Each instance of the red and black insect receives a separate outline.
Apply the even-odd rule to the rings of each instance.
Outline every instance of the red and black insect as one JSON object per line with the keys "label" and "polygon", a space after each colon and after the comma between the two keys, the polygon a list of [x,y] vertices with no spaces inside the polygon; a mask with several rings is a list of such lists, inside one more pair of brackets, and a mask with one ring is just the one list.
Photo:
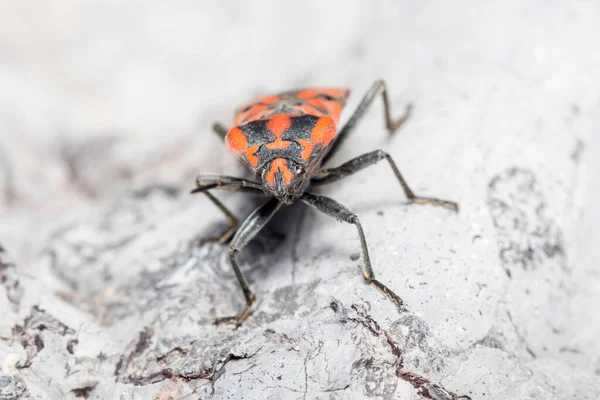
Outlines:
{"label": "red and black insect", "polygon": [[[329,159],[351,132],[377,95],[381,94],[383,98],[387,130],[393,134],[410,116],[410,105],[400,119],[392,121],[385,83],[381,80],[375,82],[346,124],[338,130],[339,117],[349,94],[347,89],[317,88],[292,91],[265,97],[248,103],[236,110],[234,125],[229,131],[218,123],[213,126],[214,131],[225,140],[227,145],[247,166],[255,175],[257,182],[223,175],[200,174],[197,179],[197,187],[192,193],[203,192],[223,213],[231,224],[220,236],[207,239],[225,243],[233,236],[229,245],[229,258],[244,295],[246,306],[240,315],[218,319],[216,323],[232,321],[240,325],[250,314],[255,298],[236,260],[236,254],[245,247],[283,205],[288,205],[299,200],[318,210],[339,220],[356,226],[360,241],[364,279],[394,302],[399,309],[403,309],[403,301],[392,290],[376,279],[370,261],[364,233],[358,218],[354,213],[333,199],[306,191],[311,187],[332,183],[385,159],[389,164],[409,200],[414,203],[439,205],[458,211],[458,205],[454,202],[416,196],[404,179],[390,155],[380,149],[359,156],[335,168],[324,167]],[[237,218],[216,198],[210,193],[209,189],[240,190],[263,194],[268,200],[248,216],[239,228]]]}

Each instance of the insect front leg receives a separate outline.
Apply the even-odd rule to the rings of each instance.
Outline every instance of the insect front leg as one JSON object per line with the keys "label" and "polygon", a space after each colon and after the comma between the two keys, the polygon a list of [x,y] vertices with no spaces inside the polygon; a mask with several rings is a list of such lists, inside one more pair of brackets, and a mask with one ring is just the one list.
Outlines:
{"label": "insect front leg", "polygon": [[224,215],[228,222],[228,226],[221,234],[214,236],[204,237],[200,238],[198,244],[201,246],[207,243],[212,242],[217,242],[221,244],[226,243],[236,231],[238,223],[238,219],[224,204],[208,191],[204,191],[203,193]]}
{"label": "insect front leg", "polygon": [[311,185],[322,185],[332,183],[344,178],[372,165],[384,159],[387,160],[395,175],[403,189],[406,196],[411,202],[419,204],[428,204],[445,207],[458,212],[459,207],[457,203],[450,201],[432,198],[416,196],[405,180],[392,158],[389,154],[381,150],[377,150],[372,152],[361,155],[335,168],[325,168],[316,173],[311,180]]}
{"label": "insect front leg", "polygon": [[337,133],[335,142],[333,143],[330,151],[325,156],[323,160],[323,164],[327,161],[340,146],[343,142],[355,128],[357,124],[371,105],[376,97],[380,94],[382,95],[384,104],[384,114],[386,122],[386,127],[389,133],[393,133],[409,119],[412,111],[412,104],[408,105],[404,114],[399,118],[394,120],[391,115],[391,108],[386,86],[384,80],[376,80],[365,95],[350,118],[340,131]]}
{"label": "insect front leg", "polygon": [[190,193],[202,193],[223,213],[229,224],[227,228],[220,234],[216,236],[200,238],[199,245],[211,242],[226,243],[236,231],[238,223],[238,218],[218,199],[208,190],[213,189],[219,189],[233,191],[244,191],[264,195],[260,185],[257,183],[238,178],[220,175],[208,174],[202,174],[197,177],[196,183],[197,187]]}
{"label": "insect front leg", "polygon": [[255,295],[250,289],[246,279],[241,271],[236,259],[236,254],[242,250],[256,235],[267,223],[279,209],[282,204],[276,198],[272,198],[258,208],[244,221],[235,234],[229,245],[229,258],[234,272],[245,297],[246,306],[239,315],[229,317],[219,318],[214,322],[217,324],[231,322],[238,326],[248,317],[252,309],[252,306],[255,300]]}
{"label": "insect front leg", "polygon": [[340,221],[352,224],[356,226],[358,233],[360,242],[362,263],[363,275],[364,279],[392,301],[400,311],[405,311],[404,301],[390,289],[382,283],[376,279],[371,264],[365,237],[363,229],[357,216],[344,206],[334,200],[324,196],[316,195],[309,193],[304,193],[300,199],[305,203],[321,212],[333,217]]}

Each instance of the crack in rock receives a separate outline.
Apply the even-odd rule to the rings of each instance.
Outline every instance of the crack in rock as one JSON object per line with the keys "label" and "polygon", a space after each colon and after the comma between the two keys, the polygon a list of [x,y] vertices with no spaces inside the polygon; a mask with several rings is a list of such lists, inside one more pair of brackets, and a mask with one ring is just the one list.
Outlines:
{"label": "crack in rock", "polygon": [[361,306],[353,303],[349,311],[339,300],[333,299],[330,304],[330,307],[334,312],[341,323],[345,323],[352,322],[363,327],[376,337],[382,338],[387,346],[390,350],[395,359],[393,366],[397,377],[409,383],[416,389],[418,394],[425,399],[436,400],[472,400],[468,395],[457,395],[451,392],[440,385],[432,382],[426,377],[404,369],[404,361],[401,348],[387,331],[381,328],[378,322],[368,314],[366,310]]}
{"label": "crack in rock", "polygon": [[244,359],[253,357],[261,348],[251,345],[247,350],[237,348],[238,337],[235,332],[231,333],[224,337],[219,334],[220,342],[217,337],[200,339],[187,336],[159,338],[151,327],[147,327],[139,333],[137,340],[131,343],[117,363],[114,372],[118,382],[129,383],[136,385],[145,385],[159,382],[165,379],[189,381],[196,379],[207,379],[214,383],[220,376],[220,372],[227,363],[234,360]]}
{"label": "crack in rock", "polygon": [[5,289],[11,307],[14,312],[18,312],[20,307],[20,301],[23,294],[23,290],[17,277],[15,264],[8,256],[4,248],[0,244],[0,283]]}
{"label": "crack in rock", "polygon": [[29,398],[30,394],[25,383],[22,378],[17,375],[0,375],[0,400],[17,400]]}
{"label": "crack in rock", "polygon": [[25,368],[29,367],[38,353],[43,350],[45,346],[43,336],[45,332],[50,332],[61,336],[74,335],[75,331],[57,319],[52,316],[36,305],[32,309],[30,315],[25,318],[23,325],[15,325],[12,330],[13,339],[21,344],[27,353],[27,358],[25,362],[17,364],[17,368]]}
{"label": "crack in rock", "polygon": [[470,396],[464,395],[459,396],[446,390],[446,389],[439,385],[431,382],[427,378],[411,372],[402,372],[398,377],[410,383],[417,391],[417,393],[426,399],[437,400],[471,400]]}

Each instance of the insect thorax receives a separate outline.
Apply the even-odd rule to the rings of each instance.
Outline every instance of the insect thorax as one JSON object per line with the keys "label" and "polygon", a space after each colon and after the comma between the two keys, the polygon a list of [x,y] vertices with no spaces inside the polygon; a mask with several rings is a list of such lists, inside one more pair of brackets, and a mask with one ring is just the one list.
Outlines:
{"label": "insect thorax", "polygon": [[227,135],[226,141],[230,149],[236,153],[256,175],[261,181],[266,192],[277,197],[296,195],[306,187],[306,179],[313,169],[319,162],[324,150],[334,137],[336,129],[334,120],[328,117],[310,115],[286,114],[276,114],[266,118],[249,122],[231,129]]}

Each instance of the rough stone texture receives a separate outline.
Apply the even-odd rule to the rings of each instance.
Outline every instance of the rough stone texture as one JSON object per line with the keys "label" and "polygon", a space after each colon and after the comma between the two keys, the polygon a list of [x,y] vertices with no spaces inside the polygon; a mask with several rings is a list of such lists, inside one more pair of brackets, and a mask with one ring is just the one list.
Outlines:
{"label": "rough stone texture", "polygon": [[[600,46],[600,9],[597,2],[535,1],[395,2],[229,2],[225,3],[136,1],[32,2],[0,1],[0,399],[408,399],[600,399],[600,275],[595,253],[600,235]],[[378,103],[333,163],[381,147],[393,155],[417,193],[460,201],[461,212],[407,204],[388,167],[380,165],[322,190],[357,212],[363,223],[377,276],[405,299],[410,311],[402,313],[361,279],[355,230],[300,206],[285,210],[240,257],[259,300],[253,316],[239,329],[212,326],[213,318],[238,311],[243,302],[222,245],[196,246],[197,239],[223,228],[222,217],[203,196],[188,196],[196,171],[212,171],[241,176],[243,169],[209,130],[213,118],[229,121],[231,109],[254,95],[312,85],[350,86],[354,94],[347,108],[352,109],[375,78],[386,78],[396,114],[413,101],[415,114],[398,135],[387,139]],[[234,210],[244,216],[258,203],[239,194],[217,193]]]}

